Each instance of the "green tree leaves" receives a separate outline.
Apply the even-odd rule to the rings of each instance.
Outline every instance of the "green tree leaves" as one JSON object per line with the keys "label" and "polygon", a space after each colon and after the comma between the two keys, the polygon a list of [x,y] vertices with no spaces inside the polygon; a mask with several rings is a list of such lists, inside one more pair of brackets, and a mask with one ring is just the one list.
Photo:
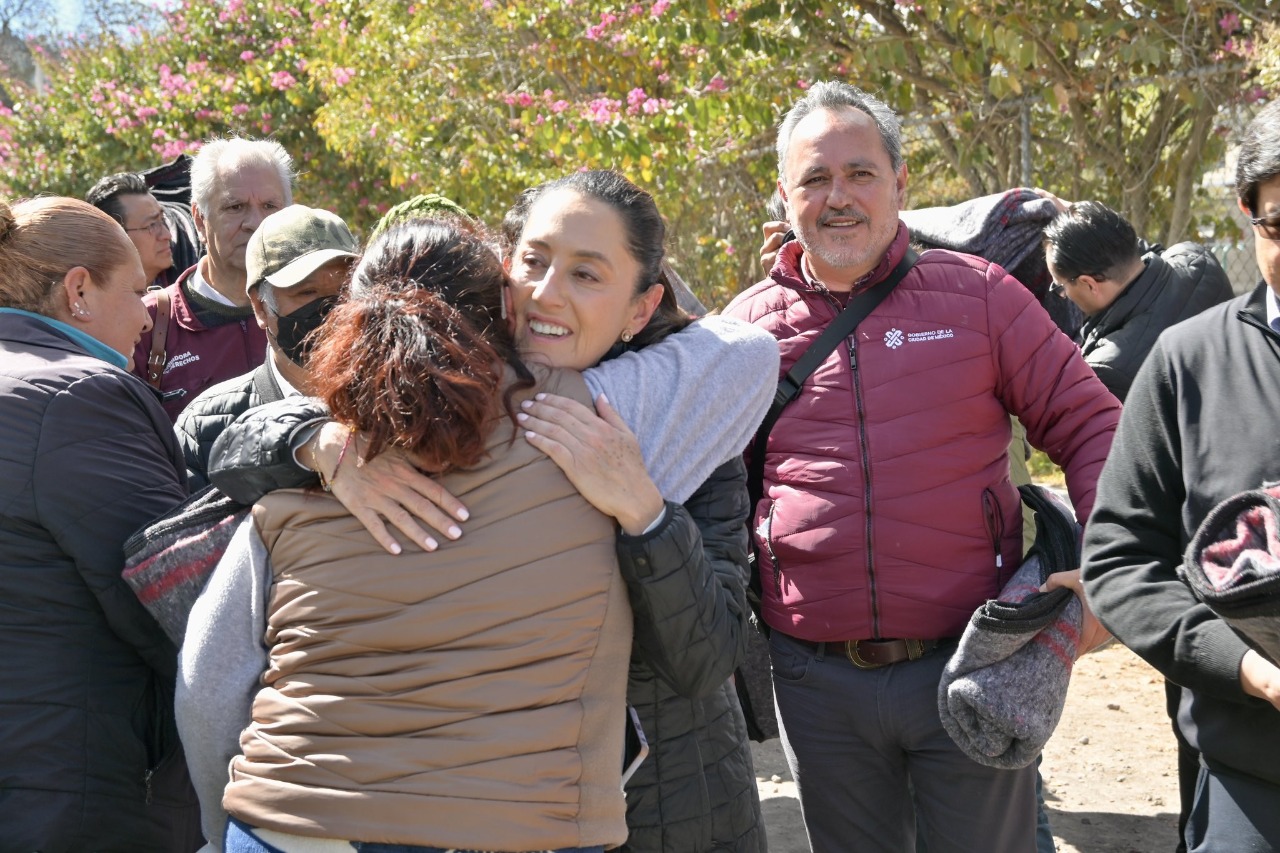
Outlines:
{"label": "green tree leaves", "polygon": [[[298,199],[337,211],[357,228],[368,227],[386,207],[420,191],[440,191],[495,225],[521,188],[581,167],[617,168],[654,193],[669,222],[674,261],[705,301],[716,305],[761,276],[755,259],[764,204],[775,183],[774,134],[779,117],[813,79],[842,79],[881,95],[904,115],[913,204],[943,204],[1029,182],[1071,198],[1097,197],[1119,207],[1148,237],[1181,238],[1193,224],[1196,180],[1223,149],[1224,108],[1255,85],[1244,77],[1257,26],[1276,0],[1257,2],[1252,17],[1230,2],[1102,0],[1076,4],[1045,0],[828,2],[824,0],[647,0],[631,3],[596,0],[465,0],[411,4],[388,0],[187,0],[160,27],[135,35],[116,34],[66,48],[45,63],[53,87],[43,95],[22,92],[11,115],[0,115],[0,156],[9,193],[83,193],[102,173],[150,166],[217,134],[274,135],[296,156],[301,171]],[[1022,174],[1023,143],[1030,145],[1031,174]],[[1263,85],[1277,86],[1275,70],[1258,77]]]}

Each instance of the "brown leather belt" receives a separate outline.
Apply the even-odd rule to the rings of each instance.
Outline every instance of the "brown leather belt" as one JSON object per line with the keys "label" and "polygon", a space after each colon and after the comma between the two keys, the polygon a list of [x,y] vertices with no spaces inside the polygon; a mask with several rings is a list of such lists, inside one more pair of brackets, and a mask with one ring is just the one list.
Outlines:
{"label": "brown leather belt", "polygon": [[937,648],[942,641],[937,639],[875,639],[836,641],[821,643],[792,637],[795,642],[819,651],[823,649],[838,650],[844,653],[854,666],[863,669],[874,669],[906,661],[917,660]]}

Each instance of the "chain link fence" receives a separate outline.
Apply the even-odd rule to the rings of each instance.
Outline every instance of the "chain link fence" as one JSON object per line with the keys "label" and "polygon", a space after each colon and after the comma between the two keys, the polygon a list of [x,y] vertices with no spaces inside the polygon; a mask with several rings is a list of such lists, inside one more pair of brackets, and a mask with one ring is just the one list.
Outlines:
{"label": "chain link fence", "polygon": [[1234,291],[1238,295],[1251,291],[1258,284],[1260,277],[1256,264],[1254,248],[1254,239],[1251,228],[1246,239],[1236,242],[1215,242],[1207,244],[1207,248],[1212,252],[1228,275]]}

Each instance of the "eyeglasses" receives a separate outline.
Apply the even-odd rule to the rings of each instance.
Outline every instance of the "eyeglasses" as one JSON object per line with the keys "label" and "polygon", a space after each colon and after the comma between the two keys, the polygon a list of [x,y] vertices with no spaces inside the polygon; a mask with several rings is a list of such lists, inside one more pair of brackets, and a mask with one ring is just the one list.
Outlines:
{"label": "eyeglasses", "polygon": [[125,232],[134,232],[147,231],[153,236],[158,238],[164,236],[168,236],[170,233],[168,226],[162,216],[143,226],[132,228],[125,228]]}
{"label": "eyeglasses", "polygon": [[1062,282],[1054,278],[1049,286],[1049,292],[1056,296],[1065,296],[1067,287],[1077,282],[1081,275],[1088,275],[1096,281],[1106,281],[1108,276],[1104,273],[1082,273],[1079,275]]}
{"label": "eyeglasses", "polygon": [[1249,217],[1250,223],[1261,231],[1262,236],[1269,240],[1276,241],[1280,241],[1280,211],[1267,216],[1259,217]]}

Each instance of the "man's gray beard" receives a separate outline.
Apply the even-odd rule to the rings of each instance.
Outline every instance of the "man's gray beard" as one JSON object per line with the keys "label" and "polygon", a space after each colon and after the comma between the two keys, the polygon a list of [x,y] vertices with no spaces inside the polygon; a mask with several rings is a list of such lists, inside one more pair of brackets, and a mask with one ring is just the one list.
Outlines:
{"label": "man's gray beard", "polygon": [[[871,261],[871,267],[863,273],[868,272],[878,263],[880,257],[888,248],[896,231],[896,222],[895,230],[890,234],[883,248],[878,251],[874,247],[834,249],[827,247],[816,249],[810,245],[806,235],[797,230],[796,234],[805,254],[836,270],[857,269]],[[851,284],[858,276],[852,276],[844,284]],[[873,245],[878,242],[873,240]]]}
{"label": "man's gray beard", "polygon": [[806,246],[805,252],[829,267],[839,270],[856,268],[864,264],[869,253],[868,249],[857,249],[831,250],[824,248],[813,250]]}

